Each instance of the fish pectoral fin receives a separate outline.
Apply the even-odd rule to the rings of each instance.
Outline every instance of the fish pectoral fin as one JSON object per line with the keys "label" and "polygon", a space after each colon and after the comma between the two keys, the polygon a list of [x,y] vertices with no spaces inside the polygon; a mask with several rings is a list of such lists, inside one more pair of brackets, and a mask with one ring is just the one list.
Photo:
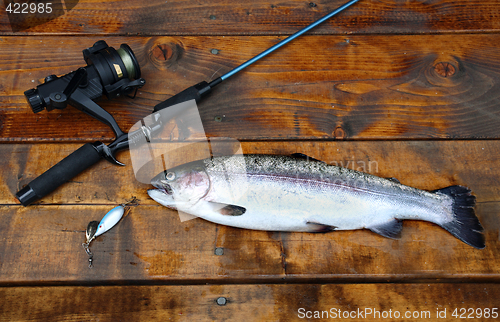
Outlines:
{"label": "fish pectoral fin", "polygon": [[226,216],[239,216],[243,215],[246,211],[246,208],[240,206],[228,204],[219,203],[215,202],[210,202],[208,203],[212,205],[214,211]]}
{"label": "fish pectoral fin", "polygon": [[311,157],[305,154],[301,153],[294,153],[290,156],[297,158],[309,161],[316,161],[325,163],[325,162]]}
{"label": "fish pectoral fin", "polygon": [[370,227],[365,227],[368,229],[376,233],[385,237],[394,239],[398,239],[401,237],[402,225],[402,220],[394,219],[390,221],[389,222]]}
{"label": "fish pectoral fin", "polygon": [[333,231],[337,229],[337,227],[335,226],[327,225],[316,222],[313,222],[309,221],[305,223],[307,224],[307,225],[310,230],[308,230],[309,232],[320,233],[324,233]]}

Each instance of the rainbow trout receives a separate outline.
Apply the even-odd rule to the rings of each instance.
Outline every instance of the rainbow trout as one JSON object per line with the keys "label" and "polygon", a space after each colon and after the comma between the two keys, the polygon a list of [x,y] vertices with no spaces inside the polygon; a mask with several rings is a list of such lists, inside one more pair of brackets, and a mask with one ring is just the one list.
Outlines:
{"label": "rainbow trout", "polygon": [[483,229],[474,211],[475,199],[468,188],[461,186],[452,186],[430,192],[403,185],[394,179],[387,179],[357,171],[327,164],[318,160],[284,156],[262,155],[236,155],[217,157],[191,162],[160,173],[151,182],[157,189],[148,190],[149,196],[162,205],[220,224],[249,229],[274,231],[319,232],[342,230],[367,229],[388,238],[400,238],[403,220],[422,220],[437,224],[468,245],[481,249],[485,247]]}

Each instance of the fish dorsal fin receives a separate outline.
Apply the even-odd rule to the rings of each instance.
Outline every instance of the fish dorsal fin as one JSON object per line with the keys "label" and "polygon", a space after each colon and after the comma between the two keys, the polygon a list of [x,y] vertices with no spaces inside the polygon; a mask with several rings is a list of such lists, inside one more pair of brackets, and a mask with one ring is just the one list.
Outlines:
{"label": "fish dorsal fin", "polygon": [[213,202],[209,202],[212,206],[214,211],[226,216],[239,216],[243,215],[246,211],[246,208],[240,206],[228,204]]}
{"label": "fish dorsal fin", "polygon": [[386,179],[393,182],[400,184],[400,181],[397,179],[393,177],[387,177]]}
{"label": "fish dorsal fin", "polygon": [[290,156],[297,158],[309,161],[313,161],[322,162],[324,163],[325,162],[311,157],[305,154],[301,153],[294,153]]}
{"label": "fish dorsal fin", "polygon": [[322,233],[334,231],[337,227],[329,225],[322,224],[317,222],[308,221],[306,224],[307,224],[308,228],[311,228],[308,230],[309,232]]}
{"label": "fish dorsal fin", "polygon": [[398,239],[401,237],[402,225],[402,221],[397,219],[394,219],[390,221],[385,223],[370,227],[365,227],[376,233],[385,237],[391,238],[394,239]]}

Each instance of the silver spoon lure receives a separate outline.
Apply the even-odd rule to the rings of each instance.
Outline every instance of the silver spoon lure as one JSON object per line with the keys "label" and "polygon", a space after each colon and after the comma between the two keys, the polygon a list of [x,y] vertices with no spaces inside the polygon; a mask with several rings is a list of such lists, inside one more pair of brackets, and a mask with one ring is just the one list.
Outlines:
{"label": "silver spoon lure", "polygon": [[91,221],[88,225],[86,231],[86,242],[82,243],[82,245],[88,256],[89,268],[93,268],[93,255],[89,247],[91,242],[97,237],[103,234],[109,230],[117,224],[124,215],[125,213],[129,211],[130,207],[138,205],[138,201],[135,196],[131,200],[112,209],[102,218],[100,222],[95,221]]}

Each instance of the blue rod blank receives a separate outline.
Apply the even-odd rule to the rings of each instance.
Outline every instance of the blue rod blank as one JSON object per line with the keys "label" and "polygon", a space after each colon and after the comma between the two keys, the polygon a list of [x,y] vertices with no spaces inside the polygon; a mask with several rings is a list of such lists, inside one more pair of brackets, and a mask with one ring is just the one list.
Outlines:
{"label": "blue rod blank", "polygon": [[351,1],[338,8],[332,12],[313,23],[306,27],[300,30],[261,53],[253,58],[249,60],[220,77],[222,81],[230,77],[252,64],[269,54],[279,48],[298,37],[312,29],[342,11],[359,1],[360,0],[351,0]]}

